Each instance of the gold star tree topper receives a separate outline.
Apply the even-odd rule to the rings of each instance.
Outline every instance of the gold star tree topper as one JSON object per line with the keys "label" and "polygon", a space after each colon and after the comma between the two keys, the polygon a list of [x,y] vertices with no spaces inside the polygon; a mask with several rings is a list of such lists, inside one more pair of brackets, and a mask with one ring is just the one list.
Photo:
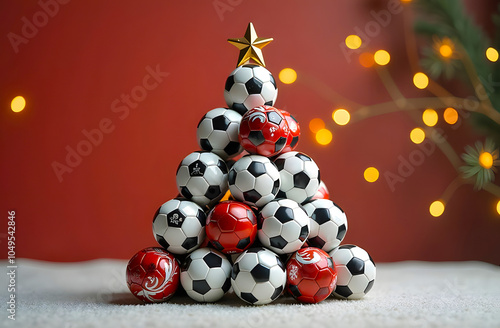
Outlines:
{"label": "gold star tree topper", "polygon": [[251,21],[248,25],[244,38],[234,38],[228,39],[228,42],[237,47],[240,51],[237,67],[238,67],[246,63],[251,59],[255,61],[258,64],[265,67],[265,63],[261,49],[272,41],[273,41],[273,38],[259,38]]}

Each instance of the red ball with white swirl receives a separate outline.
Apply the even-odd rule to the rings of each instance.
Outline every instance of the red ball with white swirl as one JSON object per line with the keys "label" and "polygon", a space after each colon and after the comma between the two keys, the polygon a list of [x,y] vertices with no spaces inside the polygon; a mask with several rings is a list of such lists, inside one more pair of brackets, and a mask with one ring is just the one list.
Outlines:
{"label": "red ball with white swirl", "polygon": [[239,135],[239,142],[246,151],[252,154],[256,154],[268,157],[274,156],[280,153],[286,146],[290,131],[287,121],[279,109],[265,105],[251,109],[244,114],[240,124]]}
{"label": "red ball with white swirl", "polygon": [[299,301],[306,303],[319,303],[328,297],[335,288],[337,280],[337,272],[333,261],[329,254],[320,249],[312,247],[307,247],[299,250],[288,260],[286,268],[287,274],[287,283],[286,288],[289,294]]}
{"label": "red ball with white swirl", "polygon": [[176,291],[179,285],[180,268],[178,263],[174,256],[161,248],[157,247],[149,247],[140,251],[133,256],[128,263],[126,270],[126,279],[128,287],[134,296],[146,303],[153,303],[166,301],[172,297]]}

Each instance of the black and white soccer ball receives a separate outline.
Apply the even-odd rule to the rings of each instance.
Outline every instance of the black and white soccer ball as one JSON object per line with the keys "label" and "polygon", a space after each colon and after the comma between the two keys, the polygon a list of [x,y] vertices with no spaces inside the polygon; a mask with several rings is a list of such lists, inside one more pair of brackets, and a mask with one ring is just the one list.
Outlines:
{"label": "black and white soccer ball", "polygon": [[274,161],[280,173],[281,185],[277,198],[286,198],[294,200],[300,204],[310,200],[318,190],[320,182],[320,172],[316,163],[307,155],[303,153],[295,151],[280,154]]}
{"label": "black and white soccer ball", "polygon": [[332,294],[334,296],[341,299],[361,299],[372,289],[376,276],[376,266],[369,254],[365,250],[358,246],[352,245],[342,245],[328,254],[333,258],[337,272],[337,284]]}
{"label": "black and white soccer ball", "polygon": [[252,206],[261,207],[273,200],[278,192],[280,185],[280,175],[276,166],[266,157],[258,155],[246,155],[234,163],[228,175],[229,189],[233,197],[237,200],[248,204]]}
{"label": "black and white soccer ball", "polygon": [[229,76],[226,81],[224,95],[225,100],[228,106],[242,115],[247,111],[255,107],[265,105],[273,106],[276,100],[278,91],[274,78],[270,72],[266,68],[256,65],[248,64],[236,68]]}
{"label": "black and white soccer ball", "polygon": [[215,108],[204,115],[200,121],[197,128],[197,138],[199,146],[204,150],[213,152],[219,156],[224,160],[231,158],[241,153],[243,150],[238,140],[238,135],[239,127],[242,117],[240,114],[232,110],[224,108]]}
{"label": "black and white soccer ball", "polygon": [[278,199],[270,202],[262,208],[259,214],[259,221],[258,238],[262,245],[281,255],[293,253],[301,248],[309,235],[310,220],[306,213],[297,202],[289,199]]}
{"label": "black and white soccer ball", "polygon": [[219,251],[208,248],[201,248],[194,251],[186,257],[182,266],[180,277],[180,281],[184,289],[190,298],[199,302],[214,302],[220,300],[231,287],[230,278],[232,267],[228,259]]}
{"label": "black and white soccer ball", "polygon": [[345,212],[331,200],[323,199],[317,199],[302,205],[310,219],[310,226],[311,230],[308,241],[310,246],[320,248],[327,252],[329,252],[340,245],[346,234],[348,228],[347,219]]}
{"label": "black and white soccer ball", "polygon": [[279,297],[283,292],[286,282],[286,270],[284,265],[278,256],[270,250],[260,247],[255,248],[251,248],[242,253],[236,260],[232,269],[231,280],[231,284],[236,295],[244,301],[254,305],[260,305],[270,303]]}
{"label": "black and white soccer ball", "polygon": [[206,235],[205,233],[206,215],[202,208],[195,203],[190,201],[179,199],[173,199],[164,203],[157,211],[154,216],[152,228],[154,236],[158,243],[169,252],[176,254],[186,254],[196,249],[204,240]]}
{"label": "black and white soccer ball", "polygon": [[185,157],[179,165],[176,174],[176,181],[178,190],[183,197],[194,202],[203,207],[212,205],[219,201],[228,190],[228,171],[226,163],[218,156],[212,152],[202,151],[196,151]]}

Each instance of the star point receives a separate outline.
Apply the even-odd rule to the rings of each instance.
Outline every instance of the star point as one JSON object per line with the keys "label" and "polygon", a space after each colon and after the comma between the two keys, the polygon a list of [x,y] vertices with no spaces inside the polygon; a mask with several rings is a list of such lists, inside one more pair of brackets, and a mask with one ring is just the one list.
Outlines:
{"label": "star point", "polygon": [[240,51],[237,66],[238,67],[250,61],[250,60],[254,60],[258,64],[265,67],[265,63],[261,49],[272,41],[273,41],[273,38],[259,38],[252,23],[250,22],[245,33],[244,38],[232,38],[228,39],[228,42],[237,47]]}

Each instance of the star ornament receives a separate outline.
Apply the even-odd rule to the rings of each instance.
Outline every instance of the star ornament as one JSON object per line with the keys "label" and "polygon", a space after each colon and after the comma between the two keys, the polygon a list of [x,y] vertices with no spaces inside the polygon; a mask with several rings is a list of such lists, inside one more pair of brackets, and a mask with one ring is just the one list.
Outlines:
{"label": "star ornament", "polygon": [[258,64],[265,67],[265,63],[261,49],[272,41],[273,41],[273,38],[259,38],[251,21],[248,25],[244,38],[234,38],[228,39],[228,42],[237,47],[240,51],[237,67],[238,67],[246,63],[252,59]]}

